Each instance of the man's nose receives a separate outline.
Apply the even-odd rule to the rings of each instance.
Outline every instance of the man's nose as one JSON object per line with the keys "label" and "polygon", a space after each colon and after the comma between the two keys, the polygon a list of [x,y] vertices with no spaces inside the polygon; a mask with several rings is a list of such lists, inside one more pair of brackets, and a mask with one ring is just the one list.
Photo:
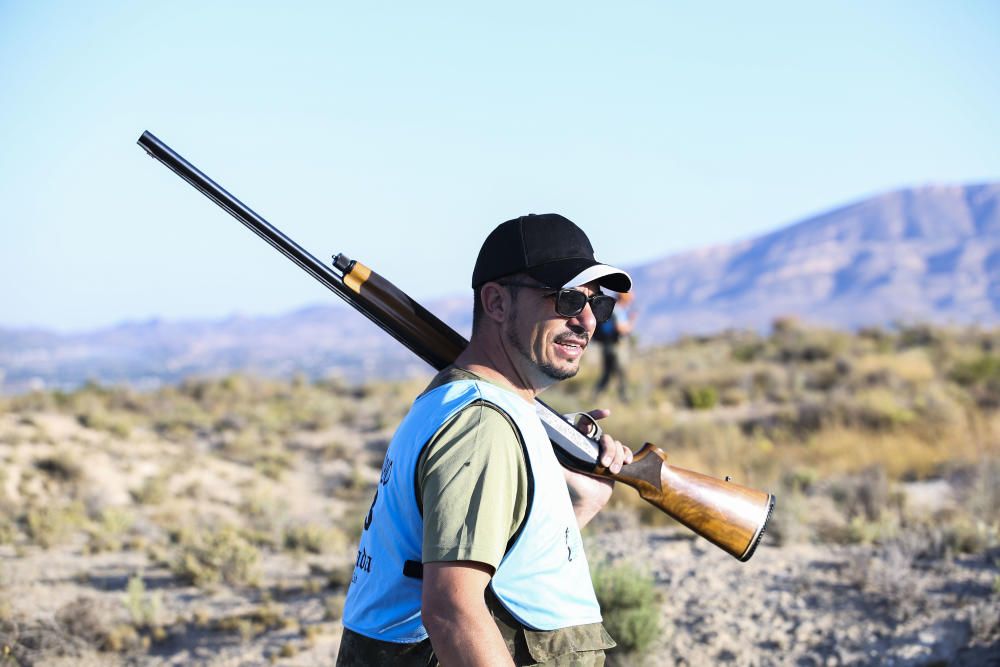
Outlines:
{"label": "man's nose", "polygon": [[577,321],[580,327],[584,328],[591,336],[596,329],[597,322],[590,303],[588,302],[580,313],[570,321]]}

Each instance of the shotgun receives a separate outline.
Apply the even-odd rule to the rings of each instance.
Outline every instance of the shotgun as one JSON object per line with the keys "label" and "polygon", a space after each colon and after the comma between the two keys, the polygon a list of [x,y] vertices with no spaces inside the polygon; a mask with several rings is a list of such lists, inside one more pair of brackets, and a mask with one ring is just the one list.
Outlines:
{"label": "shotgun", "polygon": [[[741,561],[747,561],[753,554],[762,537],[775,500],[772,494],[670,465],[663,451],[648,442],[636,453],[633,462],[614,475],[598,464],[599,452],[598,443],[583,434],[567,419],[536,398],[535,406],[561,464],[573,470],[613,479],[636,489],[642,498]],[[363,264],[342,254],[334,256],[331,266],[325,265],[209,178],[149,132],[145,131],[137,142],[149,154],[216,203],[268,243],[437,370],[448,367],[468,343],[463,337],[387,280]]]}

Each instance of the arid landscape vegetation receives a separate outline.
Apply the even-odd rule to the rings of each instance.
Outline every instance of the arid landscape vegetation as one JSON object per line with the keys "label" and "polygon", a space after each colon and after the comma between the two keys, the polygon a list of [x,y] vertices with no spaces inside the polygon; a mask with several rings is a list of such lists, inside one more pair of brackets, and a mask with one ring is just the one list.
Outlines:
{"label": "arid landscape vegetation", "polygon": [[[1000,665],[1000,331],[906,326],[846,333],[808,327],[784,318],[767,335],[735,331],[632,350],[629,403],[593,395],[597,354],[578,378],[545,395],[548,403],[565,412],[606,405],[614,410],[605,428],[634,448],[653,441],[678,465],[774,492],[779,500],[762,544],[750,562],[739,563],[644,503],[628,488],[618,488],[610,507],[587,528],[588,553],[609,628],[620,644],[610,660],[621,665]],[[0,665],[317,665],[333,663],[341,629],[339,617],[355,558],[354,547],[391,432],[427,379],[357,385],[340,380],[274,379],[232,375],[219,378],[193,378],[148,392],[91,384],[69,392],[47,391],[0,397]]]}

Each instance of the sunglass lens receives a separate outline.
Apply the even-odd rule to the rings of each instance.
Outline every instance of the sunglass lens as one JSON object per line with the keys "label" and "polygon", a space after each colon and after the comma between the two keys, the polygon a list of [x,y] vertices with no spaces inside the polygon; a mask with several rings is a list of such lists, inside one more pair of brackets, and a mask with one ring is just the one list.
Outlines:
{"label": "sunglass lens", "polygon": [[598,295],[593,297],[590,302],[593,314],[598,323],[606,321],[610,318],[616,303],[615,299],[606,295]]}
{"label": "sunglass lens", "polygon": [[583,293],[576,290],[564,289],[558,293],[556,301],[556,312],[560,315],[566,317],[574,317],[582,312],[587,302],[587,296]]}

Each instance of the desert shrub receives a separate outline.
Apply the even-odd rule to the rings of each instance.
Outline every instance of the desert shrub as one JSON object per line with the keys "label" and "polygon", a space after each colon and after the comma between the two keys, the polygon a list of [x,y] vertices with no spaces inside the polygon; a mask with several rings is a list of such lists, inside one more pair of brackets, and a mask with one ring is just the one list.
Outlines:
{"label": "desert shrub", "polygon": [[272,602],[266,602],[247,612],[218,618],[210,621],[206,619],[203,625],[207,625],[214,630],[224,632],[238,632],[245,642],[268,631],[290,627],[295,623],[294,619],[285,616],[283,608]]}
{"label": "desert shrub", "polygon": [[25,516],[25,523],[28,535],[32,542],[44,548],[49,548],[63,542],[76,530],[83,528],[86,522],[86,516],[82,504],[77,502],[66,504],[53,504],[30,508]]}
{"label": "desert shrub", "polygon": [[915,541],[907,537],[889,542],[876,549],[857,552],[848,574],[856,587],[862,591],[872,605],[880,608],[899,622],[905,621],[920,613],[926,605],[926,598],[921,588],[922,577],[914,571],[914,562],[917,556]]}
{"label": "desert shrub", "polygon": [[858,338],[864,341],[870,341],[880,351],[887,351],[891,349],[893,337],[891,333],[880,327],[876,326],[861,327],[857,332]]}
{"label": "desert shrub", "polygon": [[338,593],[333,595],[327,595],[323,600],[323,618],[328,621],[339,621],[344,614],[344,603],[346,596],[342,593]]}
{"label": "desert shrub", "polygon": [[17,524],[14,518],[0,507],[0,545],[12,544],[16,541],[18,533],[17,528]]}
{"label": "desert shrub", "polygon": [[972,516],[985,519],[992,517],[995,521],[1000,522],[1000,456],[985,457],[972,467],[972,479],[965,480],[961,486],[964,490],[962,496],[963,504]]}
{"label": "desert shrub", "polygon": [[243,491],[243,499],[239,506],[239,514],[247,519],[251,529],[257,532],[275,536],[268,539],[268,543],[279,543],[282,530],[286,521],[288,510],[287,501],[281,498],[276,498],[271,493],[256,486],[252,486]]}
{"label": "desert shrub", "polygon": [[283,448],[280,439],[266,428],[258,425],[241,431],[222,434],[216,446],[221,455],[232,461],[252,466],[264,476],[277,480],[294,464],[291,454]]}
{"label": "desert shrub", "polygon": [[97,411],[95,412],[85,412],[77,415],[77,421],[79,421],[81,426],[99,431],[103,431],[120,438],[127,438],[132,432],[132,425],[128,419],[108,412]]}
{"label": "desert shrub", "polygon": [[894,386],[904,383],[915,385],[925,384],[935,379],[938,375],[924,348],[915,348],[896,353],[867,354],[856,359],[852,366],[852,373],[862,385],[873,386]]}
{"label": "desert shrub", "polygon": [[89,539],[87,547],[87,551],[91,553],[120,551],[122,547],[122,541],[124,536],[133,525],[135,518],[127,509],[119,507],[111,507],[103,510],[98,516],[87,528]]}
{"label": "desert shrub", "polygon": [[38,459],[34,462],[34,467],[43,472],[53,479],[63,483],[75,483],[80,481],[83,477],[83,468],[75,458],[66,452],[60,452],[51,456]]}
{"label": "desert shrub", "polygon": [[938,525],[937,529],[941,532],[942,540],[949,553],[980,554],[1000,546],[1000,526],[996,522],[990,523],[984,520],[964,517]]}
{"label": "desert shrub", "polygon": [[861,391],[845,399],[840,405],[843,420],[847,425],[860,427],[873,430],[890,430],[896,427],[912,422],[915,417],[914,412],[907,406],[901,403],[898,394],[881,388],[874,388]]}
{"label": "desert shrub", "polygon": [[168,476],[163,473],[147,477],[138,488],[130,490],[130,494],[135,502],[145,505],[157,505],[162,503],[168,498]]}
{"label": "desert shrub", "polygon": [[778,492],[779,500],[774,511],[768,521],[765,531],[764,540],[777,546],[809,542],[811,535],[808,507],[800,490]]}
{"label": "desert shrub", "polygon": [[731,353],[732,359],[739,362],[746,363],[752,362],[762,358],[765,354],[767,349],[763,341],[756,340],[749,342],[739,343],[733,346]]}
{"label": "desert shrub", "polygon": [[289,453],[282,451],[272,451],[261,455],[259,459],[254,462],[254,469],[264,476],[276,481],[280,481],[286,471],[290,469],[293,465],[293,459]]}
{"label": "desert shrub", "polygon": [[180,552],[173,563],[173,571],[179,577],[198,586],[208,586],[221,581],[231,585],[251,585],[256,583],[259,577],[258,568],[260,557],[258,550],[243,537],[239,533],[235,528],[227,526],[219,530],[207,529],[192,535],[183,536]]}
{"label": "desert shrub", "polygon": [[913,409],[919,418],[921,428],[925,429],[939,436],[954,432],[963,428],[966,422],[966,411],[960,401],[959,391],[953,387],[943,386],[940,382],[928,386],[917,393],[913,400]]}
{"label": "desert shrub", "polygon": [[885,469],[880,466],[873,466],[855,475],[841,478],[832,483],[829,493],[848,519],[859,517],[868,521],[874,521],[881,518],[884,510],[890,506],[891,493]]}
{"label": "desert shrub", "polygon": [[157,394],[152,401],[151,411],[154,416],[152,424],[153,430],[162,437],[175,442],[183,442],[198,436],[206,435],[211,432],[213,424],[211,415],[187,397],[181,394],[174,387],[168,387]]}
{"label": "desert shrub", "polygon": [[286,527],[284,534],[284,545],[286,549],[297,551],[304,551],[317,554],[325,553],[330,550],[344,548],[347,544],[347,536],[340,530],[333,528],[327,528],[309,523]]}
{"label": "desert shrub", "polygon": [[778,368],[771,366],[755,367],[749,378],[751,400],[766,400],[777,403],[787,402],[790,398],[787,389],[784,376]]}
{"label": "desert shrub", "polygon": [[749,401],[749,396],[745,389],[741,387],[732,386],[723,388],[720,393],[719,400],[721,405],[729,407],[743,405]]}
{"label": "desert shrub", "polygon": [[354,562],[353,559],[349,562],[339,564],[326,571],[321,572],[325,574],[327,586],[338,591],[346,591],[351,582],[354,572]]}
{"label": "desert shrub", "polygon": [[4,399],[3,411],[17,413],[42,412],[52,412],[58,410],[60,391],[39,391],[35,390],[28,393],[8,397]]}
{"label": "desert shrub", "polygon": [[811,390],[825,392],[829,391],[838,385],[842,379],[843,372],[842,371],[843,365],[834,361],[825,361],[814,365],[806,372],[804,381],[806,390]]}
{"label": "desert shrub", "polygon": [[652,576],[624,563],[616,566],[599,566],[594,569],[593,576],[594,588],[601,607],[605,625],[619,645],[612,652],[639,653],[648,648],[659,632],[659,610]]}
{"label": "desert shrub", "polygon": [[785,364],[794,362],[811,363],[831,359],[847,347],[848,340],[846,335],[830,330],[815,329],[805,328],[793,322],[780,322],[776,321],[771,341],[775,347],[777,360]]}
{"label": "desert shrub", "polygon": [[949,374],[950,379],[968,389],[974,391],[976,397],[981,406],[991,408],[1000,407],[1000,356],[989,354],[984,354],[976,358],[956,363]]}
{"label": "desert shrub", "polygon": [[923,324],[910,325],[902,326],[897,337],[897,347],[902,350],[915,347],[929,347],[937,345],[941,342],[943,334],[935,330],[932,326]]}
{"label": "desert shrub", "polygon": [[120,607],[108,600],[101,600],[96,598],[80,597],[60,609],[56,615],[56,620],[60,627],[71,636],[79,638],[98,650],[106,652],[121,652],[139,649],[142,645],[142,640],[134,627],[120,619]]}
{"label": "desert shrub", "polygon": [[684,388],[683,395],[686,406],[692,409],[701,410],[706,410],[714,408],[718,402],[718,392],[714,387],[708,386],[692,386]]}
{"label": "desert shrub", "polygon": [[133,625],[140,628],[152,628],[160,626],[163,614],[162,603],[162,596],[158,591],[151,594],[147,593],[143,578],[139,573],[129,578],[124,597],[124,604],[131,618]]}
{"label": "desert shrub", "polygon": [[782,489],[795,493],[806,493],[810,492],[820,479],[820,474],[815,468],[806,466],[798,466],[786,472],[783,476],[781,482]]}
{"label": "desert shrub", "polygon": [[893,518],[884,518],[873,521],[868,520],[861,516],[855,516],[845,523],[836,525],[828,524],[821,527],[820,534],[824,541],[840,544],[864,544],[883,543],[896,537],[900,531],[900,524]]}

